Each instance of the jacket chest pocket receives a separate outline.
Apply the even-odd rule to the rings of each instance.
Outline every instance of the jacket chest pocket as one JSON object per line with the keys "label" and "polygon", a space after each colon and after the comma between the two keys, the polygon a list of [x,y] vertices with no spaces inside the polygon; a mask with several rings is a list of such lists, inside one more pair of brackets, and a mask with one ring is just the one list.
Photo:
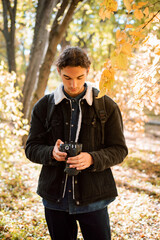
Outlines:
{"label": "jacket chest pocket", "polygon": [[59,119],[53,119],[50,123],[48,127],[48,132],[47,137],[48,135],[48,141],[49,145],[53,145],[57,140],[58,139],[64,140],[63,139],[63,122]]}
{"label": "jacket chest pocket", "polygon": [[86,118],[82,120],[82,124],[81,128],[80,139],[84,144],[85,142],[84,146],[83,151],[90,151],[94,149],[96,149],[99,144],[99,143],[101,136],[101,131],[100,122],[98,118],[97,118],[95,114],[92,118]]}

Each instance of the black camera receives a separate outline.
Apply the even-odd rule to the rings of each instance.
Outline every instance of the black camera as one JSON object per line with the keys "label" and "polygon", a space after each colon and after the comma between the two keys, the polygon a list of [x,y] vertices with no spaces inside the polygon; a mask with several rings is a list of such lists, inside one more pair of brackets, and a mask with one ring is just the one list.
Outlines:
{"label": "black camera", "polygon": [[[60,149],[58,149],[62,152],[66,152],[67,153],[67,157],[66,159],[67,161],[68,157],[72,157],[77,155],[80,154],[81,150],[82,152],[82,144],[74,142],[68,142],[70,143],[65,143],[60,145]],[[69,176],[73,176],[77,175],[80,171],[78,171],[78,170],[74,168],[70,168],[68,163],[66,163],[66,168],[65,166],[64,172],[66,172]]]}

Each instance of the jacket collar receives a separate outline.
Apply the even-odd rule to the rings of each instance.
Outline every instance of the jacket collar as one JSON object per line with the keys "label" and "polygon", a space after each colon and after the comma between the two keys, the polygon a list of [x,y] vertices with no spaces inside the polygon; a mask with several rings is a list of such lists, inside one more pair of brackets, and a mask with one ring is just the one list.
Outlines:
{"label": "jacket collar", "polygon": [[[55,89],[54,93],[55,105],[59,104],[63,99],[67,98],[64,93],[62,87],[63,87],[63,83],[62,83]],[[87,84],[87,88],[86,93],[82,99],[86,99],[87,103],[91,106],[93,101],[92,86],[91,83],[87,82],[89,83],[85,83]]]}

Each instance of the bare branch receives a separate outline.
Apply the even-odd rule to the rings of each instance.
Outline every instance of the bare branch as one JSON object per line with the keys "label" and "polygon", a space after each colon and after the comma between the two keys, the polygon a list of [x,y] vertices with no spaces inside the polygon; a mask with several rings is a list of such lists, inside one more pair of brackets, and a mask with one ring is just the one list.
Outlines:
{"label": "bare branch", "polygon": [[61,23],[62,28],[64,24],[64,26],[67,25],[68,25],[71,20],[75,10],[78,3],[79,2],[82,0],[79,1],[79,0],[74,1],[76,0],[72,0],[69,6],[68,10],[64,16]]}
{"label": "bare branch", "polygon": [[160,11],[160,10],[155,14],[153,16],[142,28],[143,29],[156,17]]}
{"label": "bare branch", "polygon": [[9,14],[11,19],[12,19],[12,14],[13,16],[12,12],[12,8],[10,4],[10,1],[8,0],[6,0],[6,3]]}
{"label": "bare branch", "polygon": [[61,5],[59,10],[57,12],[56,16],[52,25],[52,29],[56,29],[55,28],[58,24],[59,21],[57,20],[62,16],[63,16],[64,13],[66,9],[68,4],[69,4],[69,0],[65,0],[67,1],[63,1]]}
{"label": "bare branch", "polygon": [[7,7],[6,3],[8,3],[4,0],[2,0],[3,8],[3,19],[4,23],[2,24],[4,24],[4,28],[3,33],[6,40],[7,40],[8,34],[8,24],[7,11]]}
{"label": "bare branch", "polygon": [[154,3],[150,3],[149,7],[155,6],[157,3],[160,3],[160,1],[158,1]]}
{"label": "bare branch", "polygon": [[83,6],[86,2],[91,2],[87,0],[84,0],[80,5],[75,11],[74,14],[76,14]]}

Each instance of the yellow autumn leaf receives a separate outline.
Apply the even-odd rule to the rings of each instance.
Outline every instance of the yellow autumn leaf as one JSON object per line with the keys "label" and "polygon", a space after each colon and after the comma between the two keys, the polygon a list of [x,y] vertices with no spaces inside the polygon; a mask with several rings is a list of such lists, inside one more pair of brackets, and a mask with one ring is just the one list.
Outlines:
{"label": "yellow autumn leaf", "polygon": [[111,68],[108,68],[104,69],[101,75],[101,78],[99,84],[99,89],[102,90],[105,86],[105,89],[109,89],[107,90],[111,89],[111,88],[113,85],[115,79],[114,78],[115,73],[114,69],[110,67]]}
{"label": "yellow autumn leaf", "polygon": [[113,0],[104,0],[102,4],[105,6],[108,11],[112,12],[117,11],[118,5],[117,1]]}
{"label": "yellow autumn leaf", "polygon": [[123,0],[125,6],[129,13],[131,10],[131,5],[130,0]]}
{"label": "yellow autumn leaf", "polygon": [[126,55],[127,54],[120,53],[117,57],[117,65],[119,69],[126,70],[128,66],[128,59]]}
{"label": "yellow autumn leaf", "polygon": [[117,1],[112,1],[112,9],[113,13],[115,11],[117,11],[118,5]]}
{"label": "yellow autumn leaf", "polygon": [[142,44],[144,44],[149,40],[149,36],[147,37],[143,40]]}
{"label": "yellow autumn leaf", "polygon": [[127,36],[125,32],[124,31],[120,31],[119,28],[116,33],[116,35],[117,45],[122,44],[124,44],[126,42]]}
{"label": "yellow autumn leaf", "polygon": [[149,19],[153,18],[154,14],[152,11],[149,15]]}
{"label": "yellow autumn leaf", "polygon": [[140,8],[146,5],[147,3],[148,5],[148,1],[146,2],[138,2],[138,7]]}
{"label": "yellow autumn leaf", "polygon": [[122,53],[117,54],[115,51],[114,51],[111,56],[111,60],[112,66],[119,69],[126,70],[128,65],[128,59],[126,54]]}
{"label": "yellow autumn leaf", "polygon": [[116,32],[116,39],[118,39],[119,38],[121,33],[120,29],[119,28]]}
{"label": "yellow autumn leaf", "polygon": [[121,52],[128,55],[129,56],[133,55],[131,54],[132,50],[132,45],[131,44],[126,42],[126,43],[122,45],[122,47]]}
{"label": "yellow autumn leaf", "polygon": [[112,12],[111,12],[107,10],[105,10],[104,14],[105,12],[105,17],[109,19],[110,19],[111,15]]}
{"label": "yellow autumn leaf", "polygon": [[106,18],[104,17],[109,18],[110,18],[111,14],[113,14],[114,11],[117,11],[118,5],[117,1],[113,0],[104,0],[100,5],[102,6],[99,12],[100,17],[104,20]]}
{"label": "yellow autumn leaf", "polygon": [[151,23],[154,21],[154,13],[150,13],[147,19],[145,19],[145,25],[147,22],[147,26],[145,27],[149,28]]}
{"label": "yellow autumn leaf", "polygon": [[105,20],[105,16],[104,9],[102,7],[99,12],[99,15],[103,21]]}
{"label": "yellow autumn leaf", "polygon": [[134,12],[134,16],[139,20],[141,20],[144,16],[141,10],[136,9]]}
{"label": "yellow autumn leaf", "polygon": [[111,60],[108,58],[107,58],[105,63],[104,64],[104,68],[111,68]]}
{"label": "yellow autumn leaf", "polygon": [[149,2],[140,2],[137,4],[133,4],[132,9],[134,10],[142,8],[142,7],[148,3]]}
{"label": "yellow autumn leaf", "polygon": [[134,44],[132,45],[133,47],[134,48],[139,49],[139,42],[136,43],[138,44]]}
{"label": "yellow autumn leaf", "polygon": [[144,13],[147,18],[149,14],[149,8],[147,6],[143,12]]}
{"label": "yellow autumn leaf", "polygon": [[126,24],[126,27],[124,28],[133,28],[133,25],[131,24]]}
{"label": "yellow autumn leaf", "polygon": [[115,73],[113,69],[114,68],[108,68],[110,69],[105,69],[102,74],[103,74],[104,78],[108,80],[113,79],[114,79],[114,75]]}
{"label": "yellow autumn leaf", "polygon": [[160,47],[158,48],[156,48],[155,53],[156,55],[160,55]]}
{"label": "yellow autumn leaf", "polygon": [[106,90],[110,90],[113,86],[114,84],[114,79],[110,79],[110,80],[105,81],[104,86]]}
{"label": "yellow autumn leaf", "polygon": [[146,36],[143,34],[143,30],[137,30],[139,31],[134,30],[136,31],[130,31],[129,34],[136,37],[143,38]]}
{"label": "yellow autumn leaf", "polygon": [[99,89],[102,90],[104,85],[105,79],[101,74],[101,77],[99,83]]}
{"label": "yellow autumn leaf", "polygon": [[106,89],[107,88],[103,87],[98,94],[97,99],[103,97],[106,93]]}
{"label": "yellow autumn leaf", "polygon": [[133,4],[132,9],[135,10],[140,8],[135,4]]}
{"label": "yellow autumn leaf", "polygon": [[139,27],[138,25],[136,29],[138,30],[139,28],[139,30],[144,29],[142,28],[146,25],[145,24],[146,23],[140,24]]}

